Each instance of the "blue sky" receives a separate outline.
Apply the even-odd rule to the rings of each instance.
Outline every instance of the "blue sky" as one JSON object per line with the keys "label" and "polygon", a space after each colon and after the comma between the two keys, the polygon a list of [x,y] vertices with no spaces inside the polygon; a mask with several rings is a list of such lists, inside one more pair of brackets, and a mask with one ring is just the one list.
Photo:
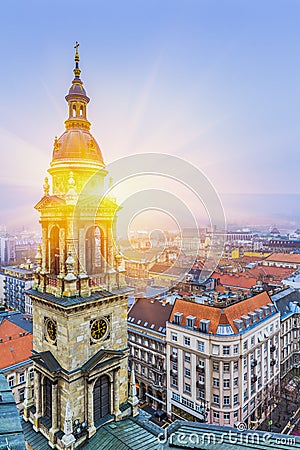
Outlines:
{"label": "blue sky", "polygon": [[[21,1],[12,1],[1,4],[0,32],[1,44],[1,117],[0,132],[1,152],[0,183],[3,194],[0,204],[0,222],[8,222],[21,214],[25,222],[34,216],[32,206],[42,193],[41,185],[50,161],[54,136],[63,133],[67,110],[64,98],[72,79],[74,41],[80,41],[82,79],[90,97],[89,114],[93,133],[101,147],[106,163],[130,154],[152,151],[168,153],[188,160],[204,171],[224,200],[231,194],[256,194],[260,194],[269,195],[268,216],[284,216],[285,205],[276,201],[276,194],[300,194],[299,159],[300,129],[299,125],[300,83],[300,4],[298,0],[270,1],[211,0],[159,1]],[[246,220],[240,209],[229,203],[227,214],[231,220]],[[262,204],[257,213],[263,218]],[[297,210],[291,219],[299,220]]]}

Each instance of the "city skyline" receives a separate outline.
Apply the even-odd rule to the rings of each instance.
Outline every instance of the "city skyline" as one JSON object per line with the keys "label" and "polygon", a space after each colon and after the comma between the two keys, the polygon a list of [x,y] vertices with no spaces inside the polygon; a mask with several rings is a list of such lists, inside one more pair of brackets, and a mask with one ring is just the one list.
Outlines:
{"label": "city skyline", "polygon": [[54,2],[42,6],[37,2],[31,1],[24,4],[20,2],[4,5],[2,12],[2,58],[5,63],[0,75],[3,100],[1,132],[3,155],[0,171],[2,192],[1,209],[3,214],[0,221],[13,225],[20,222],[37,224],[37,216],[32,207],[38,199],[37,190],[42,194],[42,184],[49,162],[54,138],[63,132],[63,124],[67,116],[67,106],[64,99],[71,81],[73,64],[72,49],[77,39],[80,43],[82,78],[90,98],[89,113],[93,133],[99,144],[107,164],[130,154],[150,152],[166,153],[187,160],[205,173],[221,197],[228,221],[238,221],[244,225],[255,223],[298,224],[300,219],[296,206],[300,192],[297,176],[297,151],[300,139],[298,106],[300,93],[298,88],[299,62],[296,56],[299,35],[296,17],[300,7],[296,2],[246,2],[242,5],[235,1],[217,2],[150,2],[141,6],[139,2],[111,3],[87,1],[83,9],[84,19],[73,22],[77,12],[80,17],[80,2]]}

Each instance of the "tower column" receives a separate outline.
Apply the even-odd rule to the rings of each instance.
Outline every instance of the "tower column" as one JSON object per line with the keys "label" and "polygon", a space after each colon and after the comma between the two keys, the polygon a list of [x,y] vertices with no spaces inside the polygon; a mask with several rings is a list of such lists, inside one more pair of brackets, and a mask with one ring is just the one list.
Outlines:
{"label": "tower column", "polygon": [[34,372],[34,380],[35,402],[36,412],[34,418],[34,423],[33,427],[35,431],[38,431],[39,425],[39,419],[42,415],[42,408],[41,387],[41,373],[36,370]]}
{"label": "tower column", "polygon": [[94,383],[92,383],[88,385],[88,433],[89,439],[96,431],[96,429],[94,425],[94,417],[93,398],[93,393]]}
{"label": "tower column", "polygon": [[64,228],[60,228],[59,233],[59,239],[60,257],[60,275],[63,276],[65,275],[65,261],[66,257],[65,244],[65,230]]}
{"label": "tower column", "polygon": [[47,229],[44,225],[42,228],[42,272],[46,272],[47,270]]}
{"label": "tower column", "polygon": [[115,416],[115,420],[119,420],[121,415],[121,413],[119,407],[119,369],[115,369],[113,373],[113,412]]}
{"label": "tower column", "polygon": [[49,445],[53,448],[54,448],[55,442],[55,434],[58,430],[58,382],[54,381],[52,385],[52,418],[51,416],[52,421],[52,425],[50,430],[49,431]]}

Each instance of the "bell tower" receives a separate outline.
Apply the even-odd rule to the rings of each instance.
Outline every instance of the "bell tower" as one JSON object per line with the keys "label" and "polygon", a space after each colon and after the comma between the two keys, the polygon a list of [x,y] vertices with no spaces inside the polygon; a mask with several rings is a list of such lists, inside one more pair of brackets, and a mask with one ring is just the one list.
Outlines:
{"label": "bell tower", "polygon": [[34,399],[28,394],[23,417],[32,423],[35,430],[44,434],[53,448],[72,448],[92,436],[101,424],[111,420],[118,420],[133,411],[127,403],[128,391],[127,299],[129,291],[124,282],[124,272],[114,239],[116,216],[119,208],[114,199],[104,195],[107,173],[100,148],[90,132],[90,123],[87,118],[87,107],[89,100],[80,77],[78,45],[76,42],[74,78],[66,98],[68,105],[68,117],[65,123],[65,131],[59,138],[55,137],[51,163],[48,171],[52,179],[52,193],[49,178],[45,179],[43,196],[35,207],[39,212],[42,231],[42,243],[36,255],[37,268],[33,287],[29,292],[33,306],[33,323]]}

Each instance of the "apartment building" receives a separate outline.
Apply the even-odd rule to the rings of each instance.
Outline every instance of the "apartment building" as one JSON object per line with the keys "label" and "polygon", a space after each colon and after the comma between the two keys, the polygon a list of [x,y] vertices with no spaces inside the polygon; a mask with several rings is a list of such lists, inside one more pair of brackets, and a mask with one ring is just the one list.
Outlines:
{"label": "apartment building", "polygon": [[26,294],[26,290],[31,289],[33,282],[33,265],[29,263],[18,266],[11,266],[3,267],[3,281],[4,285],[3,289],[4,293],[4,301],[8,307],[19,311],[19,312],[28,314],[32,315],[32,307],[30,297]]}
{"label": "apartment building", "polygon": [[277,308],[280,313],[281,329],[280,337],[281,343],[280,347],[281,349],[281,359],[280,370],[282,380],[291,370],[300,368],[300,291],[290,287],[279,292],[271,297]]}
{"label": "apartment building", "polygon": [[218,299],[210,304],[201,304],[179,299],[175,301],[172,313],[166,327],[167,353],[167,412],[172,419],[182,419],[232,426],[239,422],[245,422],[249,428],[253,428],[263,421],[270,411],[274,402],[274,398],[278,396],[280,380],[279,348],[280,342],[280,315],[266,291],[253,297],[231,303],[229,298],[226,302]]}
{"label": "apartment building", "polygon": [[141,402],[145,401],[156,409],[161,409],[166,410],[166,394],[167,388],[166,365],[166,323],[170,317],[172,305],[164,300],[141,298],[139,297],[128,312],[128,342],[130,350],[130,364],[134,366],[137,385],[138,396]]}
{"label": "apartment building", "polygon": [[[28,330],[27,323],[25,329],[12,322],[9,317],[1,316],[0,319],[0,370],[5,376],[14,396],[19,412],[23,412],[23,403],[25,396],[25,387],[27,376],[27,372],[29,371],[30,380],[33,380],[33,364],[31,358],[33,335]],[[11,319],[21,322],[21,318],[17,317]]]}

